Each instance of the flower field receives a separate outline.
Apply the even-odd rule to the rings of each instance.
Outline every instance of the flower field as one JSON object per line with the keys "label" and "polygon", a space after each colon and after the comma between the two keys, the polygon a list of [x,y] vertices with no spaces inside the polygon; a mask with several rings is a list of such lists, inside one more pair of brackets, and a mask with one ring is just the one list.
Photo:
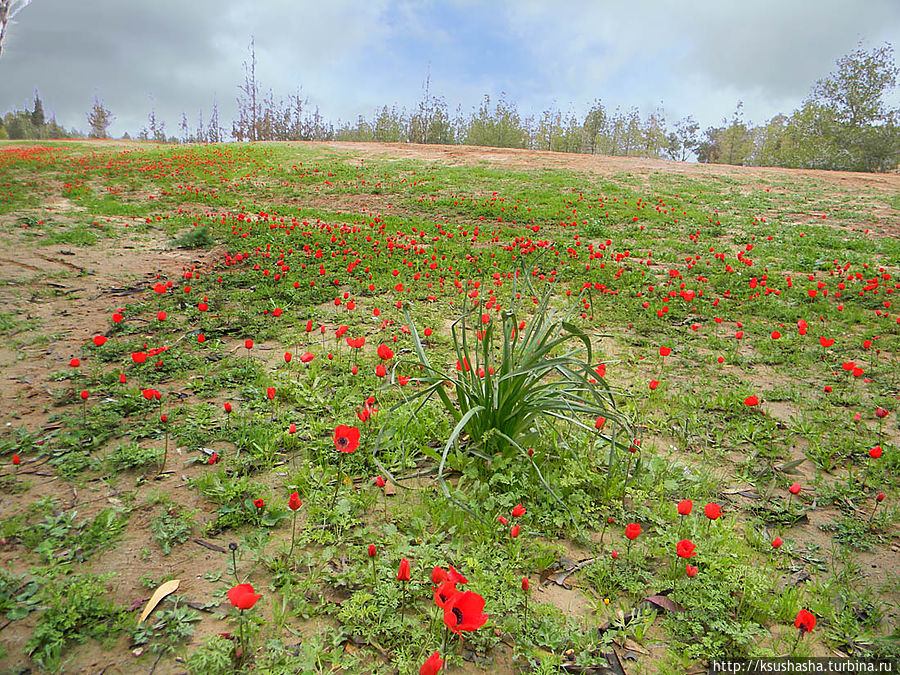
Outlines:
{"label": "flower field", "polygon": [[0,144],[0,367],[0,672],[316,673],[691,673],[725,656],[900,656],[900,511],[897,507],[900,425],[900,175],[756,169],[465,147],[296,143],[159,146],[126,142]]}

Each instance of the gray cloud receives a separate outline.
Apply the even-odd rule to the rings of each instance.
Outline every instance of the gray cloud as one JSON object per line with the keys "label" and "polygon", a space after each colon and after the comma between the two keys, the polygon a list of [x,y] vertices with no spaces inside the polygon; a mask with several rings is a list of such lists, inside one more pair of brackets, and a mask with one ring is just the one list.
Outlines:
{"label": "gray cloud", "polygon": [[84,4],[65,0],[33,0],[10,28],[0,60],[0,111],[29,104],[34,87],[39,87],[46,107],[54,110],[61,123],[82,128],[96,92],[117,117],[112,133],[138,132],[152,105],[174,136],[183,109],[193,124],[200,107],[206,116],[215,95],[224,127],[229,128],[250,35],[256,36],[259,81],[282,97],[300,88],[330,118],[352,119],[383,104],[415,105],[427,68],[431,70],[433,91],[467,112],[486,92],[495,96],[502,90],[519,102],[523,113],[538,112],[552,103],[581,111],[597,96],[611,107],[637,105],[648,111],[663,102],[670,119],[691,113],[704,124],[717,123],[743,99],[746,117],[758,122],[798,106],[814,81],[830,72],[835,60],[865,38],[870,45],[900,42],[900,3],[895,0],[758,0],[754,2],[639,0],[598,3],[585,0],[498,0],[494,2],[419,0],[268,0],[251,3],[220,0],[93,0]]}

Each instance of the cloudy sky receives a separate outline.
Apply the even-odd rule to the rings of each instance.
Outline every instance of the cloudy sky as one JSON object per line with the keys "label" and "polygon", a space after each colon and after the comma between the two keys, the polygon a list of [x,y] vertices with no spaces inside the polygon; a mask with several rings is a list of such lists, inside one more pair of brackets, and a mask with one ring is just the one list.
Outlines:
{"label": "cloudy sky", "polygon": [[371,116],[377,106],[395,104],[411,108],[420,97],[426,73],[431,73],[431,90],[468,114],[484,95],[505,92],[525,114],[537,113],[551,105],[582,114],[596,97],[609,108],[638,106],[645,114],[661,105],[669,121],[691,114],[704,126],[719,123],[742,99],[746,119],[757,123],[797,107],[815,81],[832,71],[835,60],[862,41],[867,48],[889,42],[900,50],[900,0],[497,0],[152,0],[32,0],[9,28],[0,58],[0,112],[29,106],[36,86],[48,110],[65,126],[87,129],[85,116],[97,94],[116,117],[111,134],[137,133],[153,107],[174,136],[183,110],[194,124],[201,107],[206,118],[214,98],[218,103],[222,125],[229,130],[250,37],[255,36],[259,82],[282,98],[300,89],[331,120]]}

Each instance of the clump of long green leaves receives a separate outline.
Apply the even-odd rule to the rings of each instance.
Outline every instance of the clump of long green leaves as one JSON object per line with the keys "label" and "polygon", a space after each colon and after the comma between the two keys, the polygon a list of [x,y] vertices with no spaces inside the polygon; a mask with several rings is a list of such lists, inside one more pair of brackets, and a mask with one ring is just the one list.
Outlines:
{"label": "clump of long green leaves", "polygon": [[[448,373],[432,364],[425,351],[413,321],[407,313],[420,375],[413,379],[423,387],[394,408],[415,405],[417,414],[429,399],[436,397],[456,422],[441,454],[437,478],[446,496],[451,497],[443,476],[448,454],[467,436],[464,452],[488,461],[500,455],[519,454],[532,465],[543,485],[555,498],[560,499],[548,484],[526,449],[538,436],[559,437],[559,431],[580,427],[609,444],[610,470],[618,448],[627,449],[631,437],[629,420],[616,404],[613,392],[594,369],[591,339],[583,330],[569,321],[577,306],[562,314],[551,308],[549,290],[537,305],[533,314],[522,323],[516,304],[496,317],[487,318],[482,303],[464,310],[450,328],[458,362],[455,370]],[[388,414],[388,420],[381,430],[373,450],[374,462],[389,475],[377,456],[391,418]],[[608,420],[602,432],[594,428],[598,415]],[[447,392],[448,383],[455,396]]]}

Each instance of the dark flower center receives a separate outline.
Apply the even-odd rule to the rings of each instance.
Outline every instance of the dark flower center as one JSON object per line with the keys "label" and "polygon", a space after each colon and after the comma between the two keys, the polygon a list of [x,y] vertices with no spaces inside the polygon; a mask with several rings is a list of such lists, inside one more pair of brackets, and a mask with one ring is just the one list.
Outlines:
{"label": "dark flower center", "polygon": [[457,619],[456,624],[457,625],[461,624],[463,620],[464,616],[462,611],[458,607],[453,607],[452,612]]}
{"label": "dark flower center", "polygon": [[342,447],[345,447],[349,445],[349,439],[345,437],[339,437],[337,440],[338,445]]}

